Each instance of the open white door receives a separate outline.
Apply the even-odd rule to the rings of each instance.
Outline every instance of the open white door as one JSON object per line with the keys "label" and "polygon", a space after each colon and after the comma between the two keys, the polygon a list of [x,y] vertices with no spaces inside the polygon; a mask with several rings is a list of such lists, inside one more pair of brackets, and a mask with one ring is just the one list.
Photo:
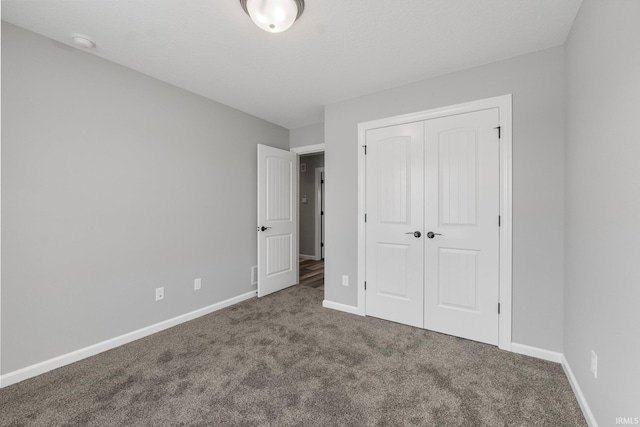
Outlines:
{"label": "open white door", "polygon": [[283,150],[263,145],[258,145],[258,160],[257,164],[258,188],[257,192],[258,218],[258,298],[296,284],[297,248],[297,210],[295,205],[297,190],[296,154]]}

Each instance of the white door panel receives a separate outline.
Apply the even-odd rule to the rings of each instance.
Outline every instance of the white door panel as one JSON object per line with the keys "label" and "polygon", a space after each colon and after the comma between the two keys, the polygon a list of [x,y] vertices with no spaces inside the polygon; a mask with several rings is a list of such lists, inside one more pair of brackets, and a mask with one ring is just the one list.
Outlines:
{"label": "white door panel", "polygon": [[296,284],[296,265],[297,257],[296,248],[297,236],[295,198],[297,193],[296,168],[296,155],[287,151],[263,145],[258,145],[258,297],[264,296]]}
{"label": "white door panel", "polygon": [[[370,130],[366,133],[366,286],[366,314],[373,316],[492,344],[498,344],[499,234],[498,224],[499,202],[499,141],[497,137],[498,108]],[[420,239],[412,235],[416,230],[421,233]]]}
{"label": "white door panel", "polygon": [[499,211],[499,142],[495,128],[498,123],[498,109],[492,109],[425,121],[425,232],[441,233],[432,239],[425,239],[425,328],[465,338],[497,345],[498,341],[499,239],[498,217]]}
{"label": "white door panel", "polygon": [[366,310],[369,315],[420,327],[423,323],[423,278],[422,263],[423,253],[422,238],[416,238],[413,233],[417,231],[422,232],[423,214],[423,179],[422,175],[423,149],[423,124],[419,122],[368,131],[367,136],[367,261],[366,266],[367,288]]}

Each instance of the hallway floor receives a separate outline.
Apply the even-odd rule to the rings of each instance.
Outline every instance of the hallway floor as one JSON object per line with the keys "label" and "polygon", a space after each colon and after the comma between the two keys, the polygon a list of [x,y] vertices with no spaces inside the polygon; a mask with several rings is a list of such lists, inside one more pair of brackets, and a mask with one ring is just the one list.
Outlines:
{"label": "hallway floor", "polygon": [[314,288],[321,290],[324,290],[324,260],[317,261],[309,259],[300,259],[300,265],[299,269],[300,273],[300,285],[308,286]]}

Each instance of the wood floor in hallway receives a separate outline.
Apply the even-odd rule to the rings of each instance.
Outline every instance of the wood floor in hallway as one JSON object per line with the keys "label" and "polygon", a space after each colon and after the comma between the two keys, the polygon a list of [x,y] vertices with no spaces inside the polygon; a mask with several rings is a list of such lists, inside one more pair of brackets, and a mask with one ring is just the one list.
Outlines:
{"label": "wood floor in hallway", "polygon": [[300,259],[300,265],[299,269],[300,279],[300,285],[308,286],[314,288],[321,290],[324,290],[324,260],[317,261],[308,259]]}

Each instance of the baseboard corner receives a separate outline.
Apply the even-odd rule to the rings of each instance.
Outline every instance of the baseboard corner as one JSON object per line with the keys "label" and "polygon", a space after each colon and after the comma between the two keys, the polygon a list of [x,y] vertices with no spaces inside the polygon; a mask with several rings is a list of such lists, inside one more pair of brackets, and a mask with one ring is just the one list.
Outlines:
{"label": "baseboard corner", "polygon": [[575,376],[564,353],[561,358],[561,365],[568,379],[570,385],[578,402],[587,423],[591,427],[598,427],[598,424],[583,393]]}
{"label": "baseboard corner", "polygon": [[348,313],[362,316],[364,315],[357,306],[352,306],[344,304],[334,302],[326,300],[323,300],[323,307],[332,309]]}

